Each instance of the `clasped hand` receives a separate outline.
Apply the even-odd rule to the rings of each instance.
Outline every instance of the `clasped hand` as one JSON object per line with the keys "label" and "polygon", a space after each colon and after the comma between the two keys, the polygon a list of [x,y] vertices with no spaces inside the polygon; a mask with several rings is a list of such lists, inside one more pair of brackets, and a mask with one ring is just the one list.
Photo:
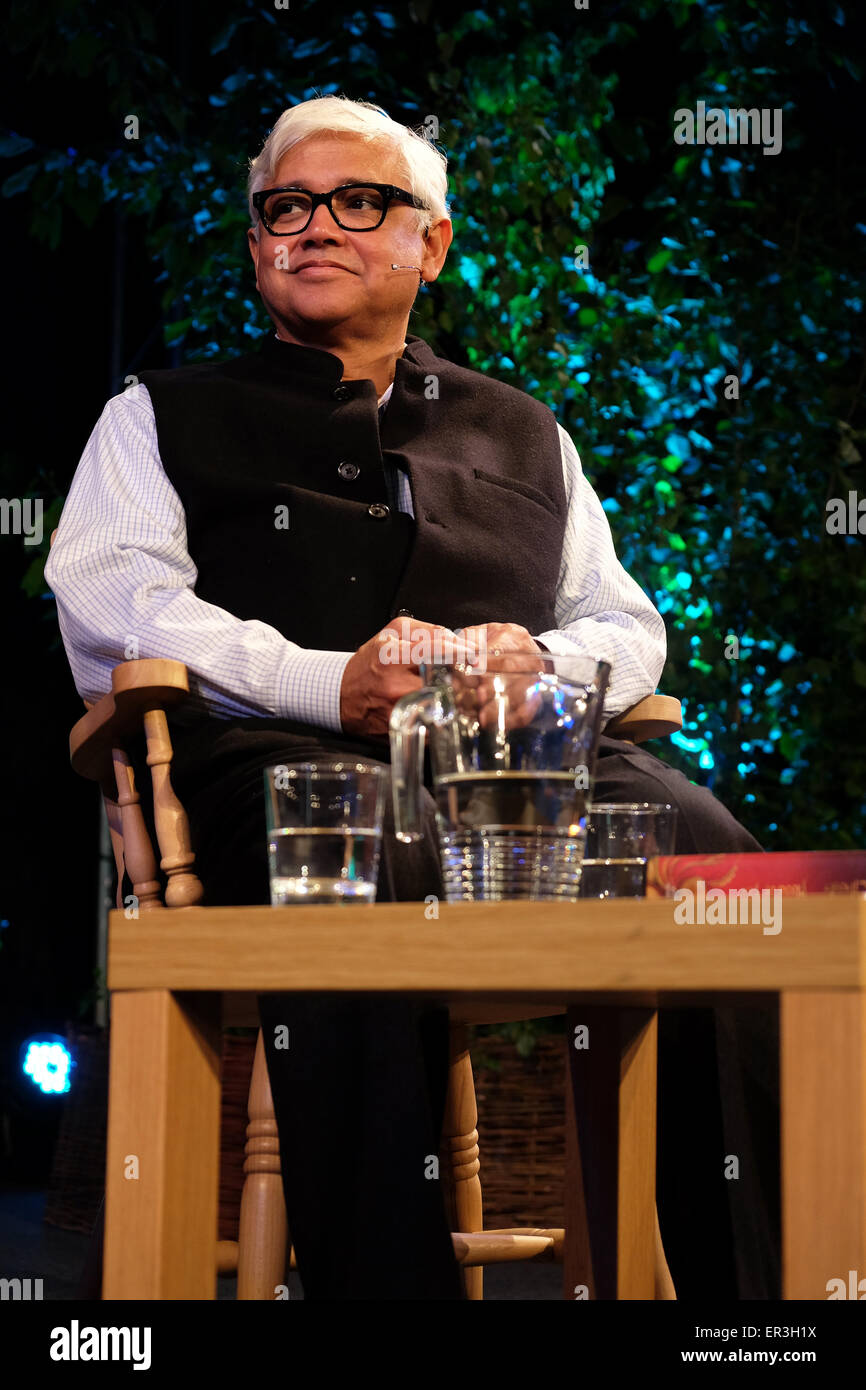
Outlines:
{"label": "clasped hand", "polygon": [[[474,663],[479,667],[477,675],[467,669],[457,698],[461,709],[473,711],[483,727],[490,727],[498,721],[502,694],[509,696],[507,727],[519,727],[530,723],[537,709],[537,698],[523,699],[527,687],[526,660],[519,653],[542,651],[526,629],[514,623],[493,623],[466,628],[458,635],[444,627],[403,617],[374,635],[351,658],[345,669],[340,694],[340,712],[343,732],[370,737],[388,738],[391,711],[398,698],[422,688],[419,666],[427,662],[449,664],[457,660],[469,668]],[[514,678],[496,692],[492,676],[514,671]],[[537,670],[552,669],[552,662],[541,659]]]}

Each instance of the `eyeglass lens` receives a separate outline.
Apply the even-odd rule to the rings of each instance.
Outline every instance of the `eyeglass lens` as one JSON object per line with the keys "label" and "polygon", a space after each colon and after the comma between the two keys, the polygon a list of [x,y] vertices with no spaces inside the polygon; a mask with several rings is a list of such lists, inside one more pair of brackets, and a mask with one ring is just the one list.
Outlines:
{"label": "eyeglass lens", "polygon": [[[375,226],[382,218],[387,199],[375,188],[355,187],[335,191],[332,200],[333,211],[340,225],[347,229],[362,229]],[[293,190],[274,193],[265,200],[263,206],[264,217],[269,226],[276,231],[292,232],[303,227],[310,217],[312,200],[308,193]]]}

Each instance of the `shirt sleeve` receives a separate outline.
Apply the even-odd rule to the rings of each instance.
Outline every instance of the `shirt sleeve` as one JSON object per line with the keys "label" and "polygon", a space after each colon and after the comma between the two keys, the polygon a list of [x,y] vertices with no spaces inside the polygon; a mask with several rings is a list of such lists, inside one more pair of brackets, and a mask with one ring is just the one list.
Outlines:
{"label": "shirt sleeve", "polygon": [[257,620],[243,620],[195,595],[197,569],[188,552],[185,511],[160,462],[152,403],[144,385],[138,384],[109,400],[88,441],[71,486],[44,574],[56,600],[61,633],[79,696],[93,702],[110,690],[112,667],[132,658],[169,658],[187,665],[193,702],[222,718],[249,715],[296,719],[340,732],[340,684],[351,653],[303,648],[287,640],[276,628]]}
{"label": "shirt sleeve", "polygon": [[537,640],[554,655],[583,654],[612,663],[611,678],[605,705],[605,723],[656,690],[665,663],[667,650],[665,624],[659,612],[617,558],[607,517],[595,492],[584,475],[577,449],[567,432],[558,425],[568,510],[561,568],[555,602],[556,629],[538,635]]}

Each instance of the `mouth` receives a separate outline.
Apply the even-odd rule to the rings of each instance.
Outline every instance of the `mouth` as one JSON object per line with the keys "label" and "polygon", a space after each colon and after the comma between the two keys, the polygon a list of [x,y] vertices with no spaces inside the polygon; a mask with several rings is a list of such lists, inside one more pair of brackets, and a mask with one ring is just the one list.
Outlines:
{"label": "mouth", "polygon": [[300,266],[294,273],[298,275],[304,275],[317,278],[321,275],[333,274],[339,272],[348,273],[346,267],[335,263],[325,262],[311,262]]}

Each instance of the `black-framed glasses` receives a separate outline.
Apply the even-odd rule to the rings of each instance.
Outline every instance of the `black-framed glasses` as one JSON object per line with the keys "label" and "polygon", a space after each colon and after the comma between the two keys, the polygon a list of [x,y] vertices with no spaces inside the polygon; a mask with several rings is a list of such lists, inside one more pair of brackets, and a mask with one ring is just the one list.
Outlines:
{"label": "black-framed glasses", "polygon": [[318,206],[324,204],[339,227],[345,230],[358,231],[374,230],[382,225],[392,202],[398,202],[426,211],[427,205],[410,192],[388,184],[345,184],[326,193],[314,193],[305,189],[291,186],[260,190],[253,195],[252,202],[266,230],[274,236],[297,235],[307,229]]}

